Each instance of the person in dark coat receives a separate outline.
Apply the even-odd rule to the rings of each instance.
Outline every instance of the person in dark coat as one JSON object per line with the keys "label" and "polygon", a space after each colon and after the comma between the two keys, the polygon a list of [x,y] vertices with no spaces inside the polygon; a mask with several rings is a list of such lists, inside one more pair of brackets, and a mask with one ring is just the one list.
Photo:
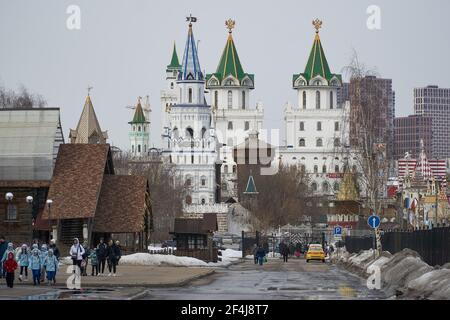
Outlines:
{"label": "person in dark coat", "polygon": [[53,251],[53,255],[57,258],[58,262],[60,257],[60,252],[56,245],[56,243],[54,239],[53,238],[50,242],[49,249],[52,249]]}
{"label": "person in dark coat", "polygon": [[[4,236],[0,236],[0,259],[4,255],[7,249],[8,245]],[[0,278],[4,278],[5,276],[5,271],[3,268],[3,264],[0,263]]]}
{"label": "person in dark coat", "polygon": [[114,240],[110,240],[108,244],[107,252],[107,256],[109,272],[108,276],[111,276],[111,271],[113,276],[117,276],[116,275],[117,264],[121,256],[121,252],[119,247],[112,241]]}
{"label": "person in dark coat", "polygon": [[100,242],[97,247],[97,253],[98,265],[98,269],[99,275],[103,275],[104,273],[106,260],[107,254],[107,246],[105,242],[104,244],[104,239],[102,238],[100,238]]}
{"label": "person in dark coat", "polygon": [[256,254],[258,258],[259,265],[263,265],[264,258],[266,254],[266,253],[263,247],[261,246],[259,246],[256,252]]}
{"label": "person in dark coat", "polygon": [[285,262],[288,262],[288,256],[290,252],[289,246],[284,243],[283,242],[280,246],[280,252],[283,258],[284,263]]}

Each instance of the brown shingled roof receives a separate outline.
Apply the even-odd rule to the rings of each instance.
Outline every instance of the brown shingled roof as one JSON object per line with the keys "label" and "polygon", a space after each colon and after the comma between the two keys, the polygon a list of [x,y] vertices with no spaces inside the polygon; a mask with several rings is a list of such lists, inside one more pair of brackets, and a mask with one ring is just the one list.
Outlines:
{"label": "brown shingled roof", "polygon": [[42,219],[58,219],[89,218],[95,215],[98,199],[100,194],[103,177],[111,157],[108,144],[64,144],[60,146],[48,195],[48,199],[54,200],[50,211],[51,217],[46,206]]}
{"label": "brown shingled roof", "polygon": [[110,175],[104,175],[99,201],[97,206],[97,210],[94,222],[93,232],[108,232],[117,233],[140,232],[144,230],[144,215],[146,211],[146,203],[145,199],[148,188],[147,178],[140,176]]}

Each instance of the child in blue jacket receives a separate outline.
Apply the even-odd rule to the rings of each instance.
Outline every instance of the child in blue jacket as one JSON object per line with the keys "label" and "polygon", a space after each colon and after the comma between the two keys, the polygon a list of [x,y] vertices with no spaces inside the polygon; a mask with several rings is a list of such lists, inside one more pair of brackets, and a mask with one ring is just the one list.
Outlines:
{"label": "child in blue jacket", "polygon": [[34,285],[40,284],[40,283],[41,261],[39,255],[39,250],[37,249],[33,249],[29,261],[29,267],[32,271]]}
{"label": "child in blue jacket", "polygon": [[52,249],[49,249],[47,255],[44,260],[44,267],[46,271],[47,275],[48,285],[54,284],[56,281],[55,279],[56,273],[58,269],[58,260],[54,254]]}

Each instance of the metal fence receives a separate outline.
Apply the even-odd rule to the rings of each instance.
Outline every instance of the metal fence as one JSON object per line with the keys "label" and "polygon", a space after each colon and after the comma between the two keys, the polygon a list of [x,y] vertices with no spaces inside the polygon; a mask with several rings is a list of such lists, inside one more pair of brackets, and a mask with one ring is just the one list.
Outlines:
{"label": "metal fence", "polygon": [[[432,266],[438,265],[442,265],[450,261],[450,226],[439,226],[432,229],[401,230],[397,231],[385,231],[381,237],[382,249],[394,254],[406,248],[416,251],[422,258],[425,262]],[[362,250],[366,250],[374,247],[373,237],[358,237],[348,236],[344,238],[347,251],[353,253]]]}

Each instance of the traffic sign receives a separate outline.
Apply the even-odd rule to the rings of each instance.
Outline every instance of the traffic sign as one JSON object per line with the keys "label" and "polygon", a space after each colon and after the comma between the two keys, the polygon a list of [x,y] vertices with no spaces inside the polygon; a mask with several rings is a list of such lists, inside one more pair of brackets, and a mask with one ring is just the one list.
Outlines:
{"label": "traffic sign", "polygon": [[370,227],[374,229],[379,227],[380,223],[380,217],[375,215],[373,215],[368,218],[367,222]]}
{"label": "traffic sign", "polygon": [[335,226],[334,229],[334,235],[342,235],[342,227],[340,226]]}

